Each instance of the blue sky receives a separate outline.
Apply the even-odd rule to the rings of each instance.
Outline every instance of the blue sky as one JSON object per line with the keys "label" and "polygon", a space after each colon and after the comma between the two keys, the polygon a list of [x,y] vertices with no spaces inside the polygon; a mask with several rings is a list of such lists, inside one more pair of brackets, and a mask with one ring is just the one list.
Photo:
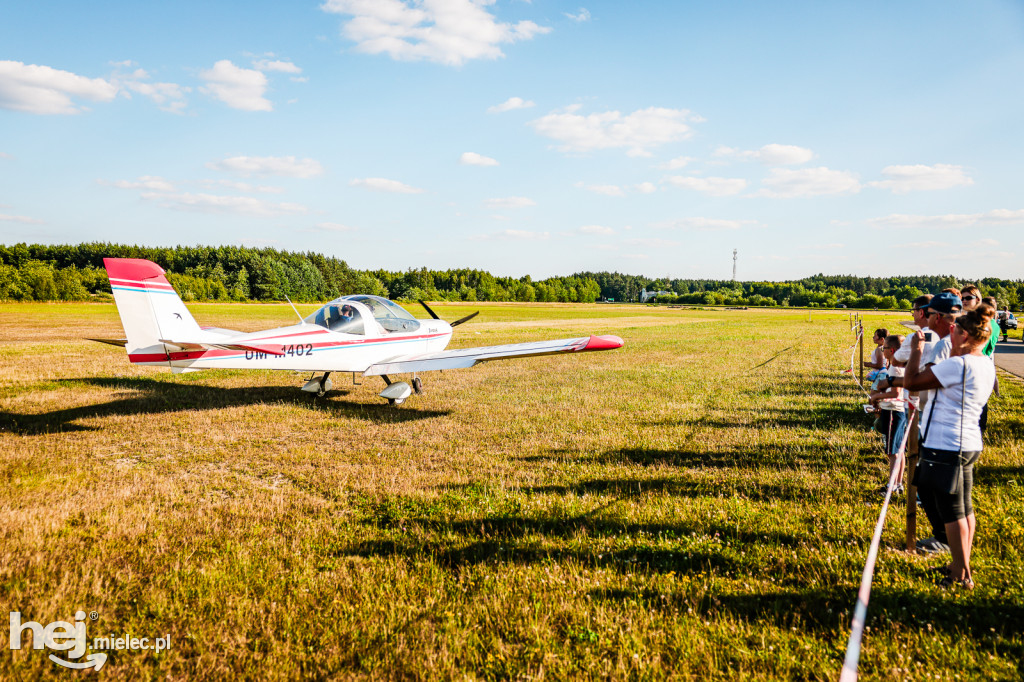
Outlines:
{"label": "blue sky", "polygon": [[151,245],[236,244],[328,253],[363,269],[477,267],[503,275],[543,277],[586,270],[613,270],[659,277],[730,278],[735,247],[739,279],[788,279],[816,274],[944,274],[1020,278],[1024,239],[1024,132],[1024,5],[1018,2],[594,2],[426,0],[328,0],[324,2],[4,2],[0,24],[0,242],[109,241]]}

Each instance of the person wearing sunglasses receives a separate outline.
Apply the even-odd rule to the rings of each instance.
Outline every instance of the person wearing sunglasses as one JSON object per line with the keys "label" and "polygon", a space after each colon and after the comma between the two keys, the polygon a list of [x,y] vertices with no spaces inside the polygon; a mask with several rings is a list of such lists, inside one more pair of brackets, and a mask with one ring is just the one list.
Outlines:
{"label": "person wearing sunglasses", "polygon": [[914,334],[911,358],[904,376],[904,387],[911,390],[931,390],[933,397],[922,420],[921,461],[915,476],[923,506],[936,509],[944,527],[953,563],[937,570],[943,577],[940,586],[947,587],[958,585],[970,590],[975,586],[969,563],[975,530],[975,516],[972,504],[973,468],[983,448],[979,417],[992,391],[995,374],[994,364],[981,353],[992,332],[990,323],[996,311],[988,305],[981,305],[956,318],[950,333],[951,356],[919,372],[919,358],[925,340],[920,332]]}
{"label": "person wearing sunglasses", "polygon": [[[963,311],[965,312],[976,309],[985,302],[996,310],[995,299],[991,298],[982,300],[980,289],[974,285],[969,285],[962,290]],[[992,331],[985,345],[982,349],[982,354],[994,362],[994,355],[999,338],[1000,327],[994,316],[990,323]],[[988,407],[987,402],[981,414],[979,424],[983,437],[987,427]],[[996,375],[993,392],[997,397],[999,394],[998,375]]]}

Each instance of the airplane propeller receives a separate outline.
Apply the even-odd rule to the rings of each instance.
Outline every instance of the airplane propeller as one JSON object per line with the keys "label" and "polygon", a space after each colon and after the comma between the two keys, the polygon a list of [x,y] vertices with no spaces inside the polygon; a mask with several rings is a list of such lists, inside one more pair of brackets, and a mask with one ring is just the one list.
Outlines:
{"label": "airplane propeller", "polygon": [[[478,315],[480,311],[478,311],[450,323],[452,328],[470,320]],[[417,301],[423,306],[433,319],[441,320],[441,318],[422,300]]]}

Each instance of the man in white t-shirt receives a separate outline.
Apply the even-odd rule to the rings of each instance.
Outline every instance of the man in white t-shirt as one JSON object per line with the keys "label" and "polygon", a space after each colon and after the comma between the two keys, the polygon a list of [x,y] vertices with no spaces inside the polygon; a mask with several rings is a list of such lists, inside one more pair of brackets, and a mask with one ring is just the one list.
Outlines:
{"label": "man in white t-shirt", "polygon": [[[926,340],[922,350],[919,371],[936,364],[949,357],[951,350],[950,331],[962,307],[962,302],[958,296],[949,292],[942,292],[930,298],[924,311],[919,311],[917,303],[920,299],[915,300],[915,320],[925,333],[926,338],[931,334],[931,341]],[[928,552],[945,552],[949,551],[946,541],[945,528],[937,509],[926,500],[922,500],[922,504],[933,530],[933,537],[917,541],[918,548]],[[925,414],[933,391],[920,391],[918,395],[919,415]],[[923,435],[925,420],[919,416],[917,420],[919,430],[917,436]],[[893,379],[893,385],[902,386],[902,379]],[[893,357],[899,359],[903,350],[902,346]],[[919,322],[923,313],[924,326]],[[906,342],[915,335],[908,335]],[[906,356],[909,361],[909,348]]]}
{"label": "man in white t-shirt", "polygon": [[[949,292],[941,292],[931,299],[926,312],[929,329],[939,338],[931,344],[926,356],[923,352],[921,363],[922,369],[935,365],[950,357],[951,349],[950,331],[962,307],[962,300],[957,296]],[[922,505],[933,528],[933,537],[918,541],[918,547],[926,551],[948,551],[945,526],[936,508],[931,504],[926,503]],[[927,412],[934,397],[934,391],[920,391],[920,397],[922,408],[922,416],[919,420],[919,438],[924,436],[924,430],[927,423]]]}

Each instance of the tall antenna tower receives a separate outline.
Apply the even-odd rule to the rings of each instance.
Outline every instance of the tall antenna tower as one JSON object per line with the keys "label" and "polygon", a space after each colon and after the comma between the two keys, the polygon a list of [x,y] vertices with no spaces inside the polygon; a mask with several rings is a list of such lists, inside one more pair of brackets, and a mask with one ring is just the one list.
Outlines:
{"label": "tall antenna tower", "polygon": [[738,250],[734,248],[733,253],[733,265],[732,280],[735,281],[736,279],[736,270],[737,264]]}

